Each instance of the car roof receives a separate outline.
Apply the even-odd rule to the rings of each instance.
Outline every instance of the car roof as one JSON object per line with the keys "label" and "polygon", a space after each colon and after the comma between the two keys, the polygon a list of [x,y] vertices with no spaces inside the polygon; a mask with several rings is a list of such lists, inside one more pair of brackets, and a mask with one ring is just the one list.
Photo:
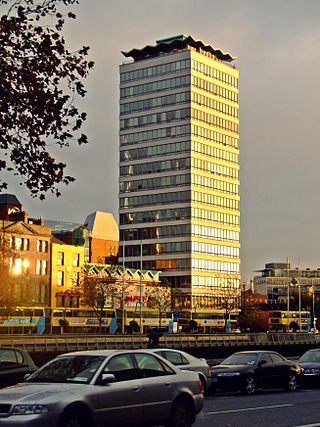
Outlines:
{"label": "car roof", "polygon": [[86,356],[90,355],[95,356],[103,356],[105,357],[110,356],[114,354],[119,354],[140,353],[145,353],[154,354],[153,352],[148,349],[141,349],[119,350],[112,350],[103,349],[99,350],[86,350],[70,352],[64,353],[56,357],[73,356]]}
{"label": "car roof", "polygon": [[249,350],[245,351],[242,351],[234,353],[235,354],[260,354],[269,353],[273,353],[280,354],[275,351],[271,350]]}
{"label": "car roof", "polygon": [[167,348],[163,347],[155,347],[157,348],[153,348],[149,350],[153,352],[162,351],[170,351],[182,353],[186,354],[188,354],[183,351],[178,349]]}
{"label": "car roof", "polygon": [[6,350],[12,350],[26,352],[28,351],[24,349],[19,347],[9,347],[1,346],[0,349],[0,351],[4,350],[8,351]]}

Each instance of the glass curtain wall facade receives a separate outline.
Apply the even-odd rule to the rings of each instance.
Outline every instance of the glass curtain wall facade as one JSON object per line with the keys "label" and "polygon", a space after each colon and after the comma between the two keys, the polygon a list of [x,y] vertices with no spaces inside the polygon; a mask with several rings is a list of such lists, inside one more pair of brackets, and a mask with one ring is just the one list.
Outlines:
{"label": "glass curtain wall facade", "polygon": [[123,54],[132,58],[130,62],[124,62],[120,67],[120,173],[119,184],[120,264],[124,262],[127,268],[140,268],[142,261],[143,269],[162,270],[161,277],[169,280],[173,287],[183,290],[185,308],[219,308],[226,293],[239,288],[240,266],[240,221],[238,125],[238,70],[229,64],[235,58],[189,36],[181,36],[158,41],[156,45],[132,50]]}

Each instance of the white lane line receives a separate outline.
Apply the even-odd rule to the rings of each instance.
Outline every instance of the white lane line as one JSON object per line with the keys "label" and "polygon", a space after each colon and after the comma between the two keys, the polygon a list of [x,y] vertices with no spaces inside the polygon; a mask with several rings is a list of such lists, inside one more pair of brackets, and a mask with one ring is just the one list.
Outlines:
{"label": "white lane line", "polygon": [[315,424],[302,425],[296,426],[294,427],[319,427],[320,425],[320,423],[317,423]]}
{"label": "white lane line", "polygon": [[[274,409],[279,408],[295,406],[292,404],[281,404],[279,405],[262,406],[256,407],[251,407],[238,409],[228,410],[218,411],[208,412],[205,414],[209,415],[213,415],[230,413],[243,412],[248,411],[252,411],[270,409]],[[295,426],[298,427],[309,427],[309,426]],[[311,427],[312,427],[311,425],[310,426]]]}

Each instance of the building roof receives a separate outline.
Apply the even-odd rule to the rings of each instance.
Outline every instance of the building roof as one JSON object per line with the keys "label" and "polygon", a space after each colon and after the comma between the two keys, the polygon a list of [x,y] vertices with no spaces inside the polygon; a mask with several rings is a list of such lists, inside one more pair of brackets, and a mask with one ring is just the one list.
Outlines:
{"label": "building roof", "polygon": [[72,232],[80,227],[83,227],[83,225],[79,223],[71,222],[60,221],[50,220],[45,220],[45,225],[52,228],[52,233]]}
{"label": "building roof", "polygon": [[133,49],[127,52],[121,52],[126,57],[132,57],[135,61],[149,57],[157,56],[161,53],[169,53],[176,49],[182,49],[188,46],[191,46],[197,49],[201,49],[210,53],[219,59],[227,62],[231,62],[237,57],[232,57],[231,55],[202,42],[201,40],[196,40],[192,37],[181,34],[179,35],[156,41],[156,45],[152,46],[148,45],[141,49]]}
{"label": "building roof", "polygon": [[0,194],[0,204],[3,205],[8,204],[13,205],[17,205],[21,206],[21,204],[15,195],[11,194]]}
{"label": "building roof", "polygon": [[110,212],[96,211],[87,216],[84,222],[85,227],[91,232],[91,236],[99,239],[115,241],[119,241],[119,229],[114,217]]}

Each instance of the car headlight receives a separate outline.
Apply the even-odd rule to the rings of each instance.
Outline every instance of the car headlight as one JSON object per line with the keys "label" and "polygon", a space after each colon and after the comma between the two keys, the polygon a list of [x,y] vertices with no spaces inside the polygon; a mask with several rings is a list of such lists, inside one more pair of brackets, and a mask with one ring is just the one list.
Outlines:
{"label": "car headlight", "polygon": [[44,405],[34,404],[18,404],[20,405],[15,405],[12,412],[13,415],[22,415],[39,414],[46,413],[48,412],[48,408]]}
{"label": "car headlight", "polygon": [[222,373],[218,373],[217,376],[220,377],[229,377],[238,376],[241,374],[238,372],[220,372]]}

